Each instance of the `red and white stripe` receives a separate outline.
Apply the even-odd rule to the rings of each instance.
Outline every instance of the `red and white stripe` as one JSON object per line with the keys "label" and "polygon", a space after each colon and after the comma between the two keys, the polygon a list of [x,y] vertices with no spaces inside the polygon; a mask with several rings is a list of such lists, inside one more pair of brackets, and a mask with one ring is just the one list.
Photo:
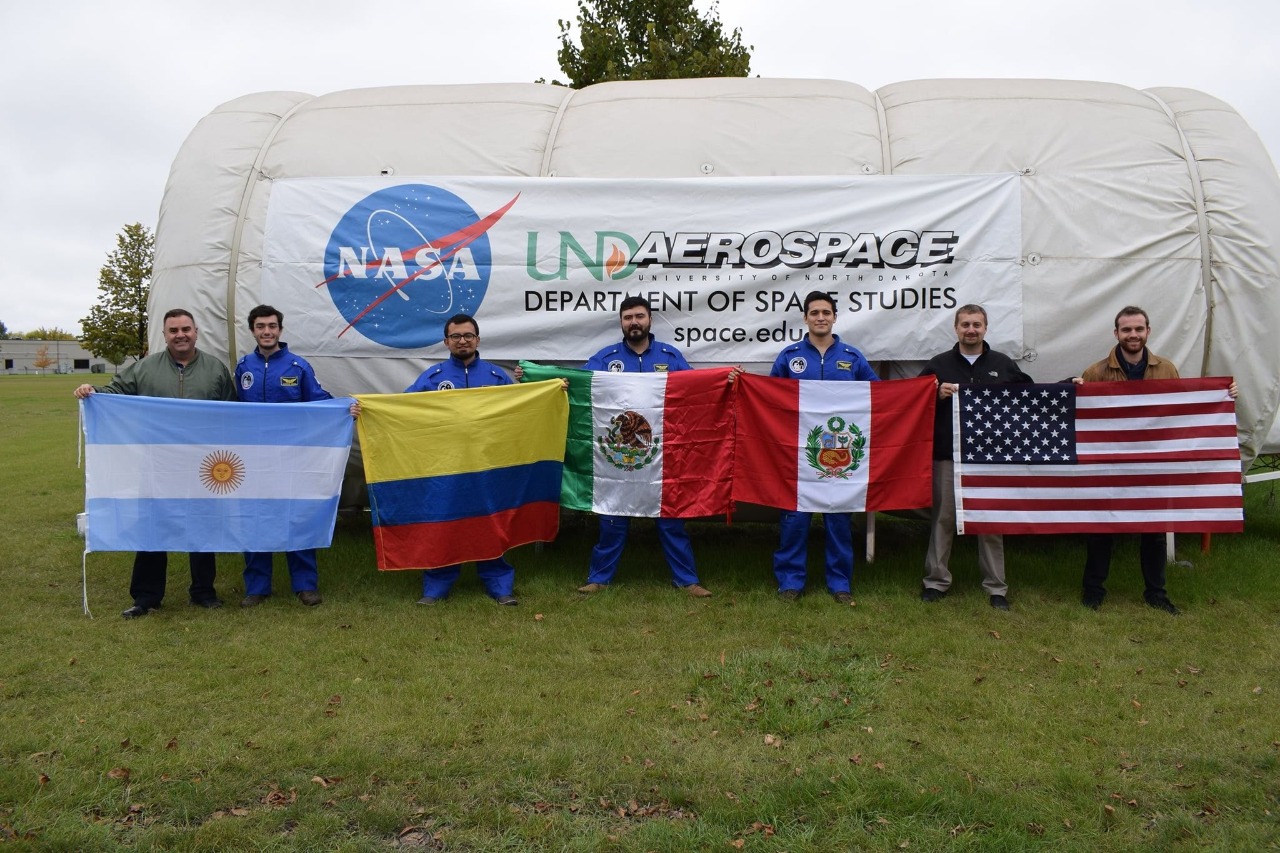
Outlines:
{"label": "red and white stripe", "polygon": [[[1243,528],[1241,469],[1234,403],[1227,393],[1229,378],[1093,383],[1078,386],[1076,402],[1077,464],[976,464],[955,460],[957,525],[960,534],[1122,532],[1240,532]],[[953,424],[958,444],[959,410]]]}

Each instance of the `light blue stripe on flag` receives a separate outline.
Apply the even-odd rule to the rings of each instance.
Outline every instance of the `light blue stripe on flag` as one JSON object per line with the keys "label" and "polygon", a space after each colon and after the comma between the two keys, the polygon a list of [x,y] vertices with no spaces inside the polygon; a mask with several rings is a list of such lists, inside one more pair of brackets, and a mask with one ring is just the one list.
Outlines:
{"label": "light blue stripe on flag", "polygon": [[291,500],[261,499],[230,501],[219,499],[145,499],[141,500],[91,499],[86,501],[88,551],[153,551],[224,552],[252,551],[275,552],[330,547],[339,498],[336,494],[328,500]]}
{"label": "light blue stripe on flag", "polygon": [[190,400],[95,393],[84,401],[86,444],[189,444],[350,446],[352,429],[335,429],[338,413],[345,417],[347,427],[352,426],[348,412],[352,399],[345,398],[305,403],[283,404]]}
{"label": "light blue stripe on flag", "polygon": [[284,551],[327,547],[331,542],[341,484],[353,431],[347,400],[291,404],[249,404],[94,394],[83,401],[86,442],[86,542],[88,551],[178,551],[199,552]]}

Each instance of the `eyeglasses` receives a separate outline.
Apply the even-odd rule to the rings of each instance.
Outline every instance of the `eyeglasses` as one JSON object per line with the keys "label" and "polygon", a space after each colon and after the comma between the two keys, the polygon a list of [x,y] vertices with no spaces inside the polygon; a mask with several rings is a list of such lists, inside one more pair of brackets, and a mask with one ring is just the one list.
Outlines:
{"label": "eyeglasses", "polygon": [[448,340],[455,343],[464,341],[467,342],[472,342],[479,337],[473,333],[454,333],[446,336]]}

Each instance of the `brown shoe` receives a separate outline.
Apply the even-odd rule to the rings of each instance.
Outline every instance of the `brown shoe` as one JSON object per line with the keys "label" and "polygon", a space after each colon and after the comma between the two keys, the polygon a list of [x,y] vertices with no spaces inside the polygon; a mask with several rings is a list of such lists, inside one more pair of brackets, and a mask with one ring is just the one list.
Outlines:
{"label": "brown shoe", "polygon": [[691,596],[700,598],[711,597],[713,593],[696,583],[694,583],[681,588],[690,594]]}
{"label": "brown shoe", "polygon": [[845,605],[851,605],[853,602],[853,598],[850,592],[831,592],[832,597],[838,604]]}
{"label": "brown shoe", "polygon": [[602,591],[607,589],[607,585],[598,583],[588,583],[576,589],[578,592],[587,595]]}
{"label": "brown shoe", "polygon": [[244,597],[239,605],[243,608],[249,608],[257,606],[261,604],[267,600],[268,596],[252,594]]}
{"label": "brown shoe", "polygon": [[297,593],[297,598],[303,605],[311,607],[321,604],[323,599],[317,591],[313,590],[305,590]]}

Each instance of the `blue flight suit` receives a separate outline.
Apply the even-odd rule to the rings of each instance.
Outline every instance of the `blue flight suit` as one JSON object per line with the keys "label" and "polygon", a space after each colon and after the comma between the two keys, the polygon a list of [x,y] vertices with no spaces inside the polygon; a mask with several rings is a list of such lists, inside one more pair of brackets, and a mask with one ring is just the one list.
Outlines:
{"label": "blue flight suit", "polygon": [[[586,369],[596,371],[623,372],[671,372],[691,369],[681,352],[671,345],[658,341],[650,334],[648,347],[638,355],[623,341],[600,350],[585,363]],[[600,538],[592,551],[587,582],[608,585],[615,576],[629,531],[630,517],[600,515]],[[691,543],[681,518],[657,518],[656,524],[661,546],[671,571],[673,584],[678,587],[685,587],[698,582]]]}
{"label": "blue flight suit", "polygon": [[[234,380],[239,401],[246,402],[286,403],[307,402],[332,399],[332,395],[319,385],[313,369],[306,360],[291,353],[285,342],[280,342],[278,350],[265,359],[257,348],[241,358],[236,366]],[[318,568],[315,548],[285,552],[292,592],[318,591]],[[270,596],[272,591],[273,554],[269,552],[245,552],[245,567],[243,575],[246,595]]]}
{"label": "blue flight suit", "polygon": [[[406,393],[499,386],[512,384],[511,378],[499,367],[481,359],[477,354],[470,363],[465,363],[450,354],[448,359],[426,370],[406,389]],[[501,557],[496,559],[476,561],[477,573],[490,597],[496,599],[513,594],[515,569]],[[435,599],[447,598],[463,567],[458,565],[423,571],[422,596]]]}
{"label": "blue flight suit", "polygon": [[[775,377],[830,381],[879,381],[878,377],[862,354],[855,348],[842,342],[837,335],[832,335],[834,341],[824,354],[814,347],[806,334],[804,339],[783,349],[775,361],[769,375]],[[774,570],[780,592],[788,590],[802,591],[806,582],[807,539],[813,513],[783,510],[780,516],[780,545],[774,556]],[[824,518],[826,542],[825,557],[827,589],[833,594],[850,592],[854,558],[851,513],[825,513]]]}

